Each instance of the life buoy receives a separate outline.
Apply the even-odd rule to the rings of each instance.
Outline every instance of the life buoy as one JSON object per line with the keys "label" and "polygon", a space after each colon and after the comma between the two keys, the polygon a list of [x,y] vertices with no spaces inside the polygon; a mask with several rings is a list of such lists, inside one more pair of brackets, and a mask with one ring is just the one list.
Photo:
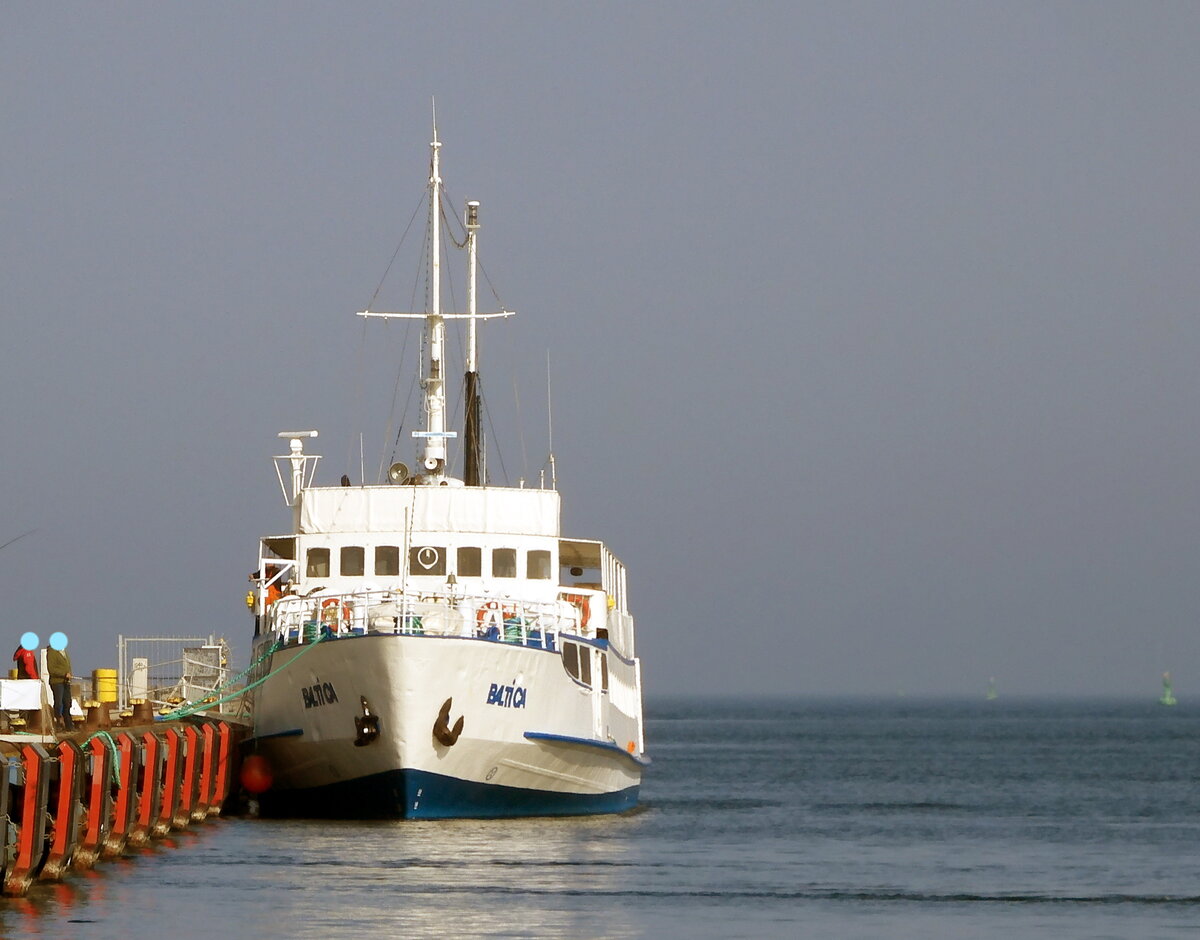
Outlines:
{"label": "life buoy", "polygon": [[487,627],[494,625],[498,627],[502,626],[500,607],[498,601],[487,601],[477,609],[476,617],[477,627],[482,630],[486,631]]}
{"label": "life buoy", "polygon": [[324,624],[337,627],[339,620],[343,623],[348,624],[351,616],[350,605],[343,603],[338,597],[331,597],[321,601],[321,619]]}
{"label": "life buoy", "polygon": [[580,629],[585,630],[590,618],[590,598],[587,594],[561,594],[562,599],[568,602],[578,610],[580,615]]}

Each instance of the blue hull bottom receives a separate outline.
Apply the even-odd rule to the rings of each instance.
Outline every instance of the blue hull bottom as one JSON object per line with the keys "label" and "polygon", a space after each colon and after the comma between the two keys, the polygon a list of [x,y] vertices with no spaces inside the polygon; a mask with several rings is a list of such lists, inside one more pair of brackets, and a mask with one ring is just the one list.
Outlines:
{"label": "blue hull bottom", "polygon": [[482,784],[416,770],[394,770],[362,778],[305,790],[270,790],[258,796],[260,816],[274,818],[414,819],[497,818],[602,814],[622,812],[636,807],[640,787],[634,786],[617,792],[601,794],[573,794]]}

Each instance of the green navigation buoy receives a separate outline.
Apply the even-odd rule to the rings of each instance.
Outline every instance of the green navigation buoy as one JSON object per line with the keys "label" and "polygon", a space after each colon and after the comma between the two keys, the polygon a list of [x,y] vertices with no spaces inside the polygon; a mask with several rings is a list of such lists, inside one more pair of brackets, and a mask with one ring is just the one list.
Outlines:
{"label": "green navigation buoy", "polygon": [[1167,706],[1173,706],[1178,703],[1174,695],[1169,672],[1163,672],[1163,693],[1159,700],[1160,704]]}
{"label": "green navigation buoy", "polygon": [[989,680],[989,686],[986,694],[986,698],[989,702],[998,698],[998,693],[996,687],[995,678],[991,677]]}

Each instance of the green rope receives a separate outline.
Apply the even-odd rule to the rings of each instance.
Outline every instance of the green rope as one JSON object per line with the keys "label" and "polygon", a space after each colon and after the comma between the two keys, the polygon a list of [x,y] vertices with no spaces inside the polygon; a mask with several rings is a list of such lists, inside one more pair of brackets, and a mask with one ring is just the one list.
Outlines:
{"label": "green rope", "polygon": [[221,686],[214,690],[214,694],[218,694],[224,690],[232,687],[247,676],[259,665],[274,653],[284,647],[281,641],[277,638],[258,659],[254,661],[241,672],[235,675],[228,680]]}
{"label": "green rope", "polygon": [[119,767],[119,751],[115,739],[105,730],[96,730],[85,739],[81,747],[86,747],[94,738],[102,738],[112,753],[113,758],[111,764],[112,778],[114,783],[120,784]]}
{"label": "green rope", "polygon": [[[158,720],[167,721],[176,720],[201,711],[209,710],[225,702],[237,698],[258,687],[321,643],[333,636],[323,628],[318,634],[315,640],[286,662],[257,680],[226,695],[213,700],[206,699],[200,702],[189,702],[172,712],[159,716]],[[262,657],[249,667],[238,677],[225,684],[226,689],[232,682],[245,675],[271,655],[285,647],[277,639]]]}
{"label": "green rope", "polygon": [[[232,677],[216,689],[212,694],[219,695],[225,690],[233,687],[277,651],[283,648],[281,641],[277,638],[259,658],[252,662],[241,672]],[[186,703],[179,708],[179,717],[211,707],[215,702],[193,702]],[[237,690],[230,698],[235,698],[254,686],[248,686]],[[169,719],[164,716],[164,720],[169,720],[176,716],[173,712]],[[228,698],[221,698],[222,702],[228,700]],[[192,706],[197,706],[189,711]]]}
{"label": "green rope", "polygon": [[[319,633],[316,639],[296,656],[278,668],[252,683],[214,700],[206,700],[186,703],[170,713],[159,716],[158,720],[165,721],[177,720],[235,699],[261,685],[324,640],[332,638],[332,634],[323,628]],[[259,658],[215,690],[214,694],[229,688],[248,675],[259,665],[275,653],[286,648],[278,637]],[[115,742],[107,732],[101,730],[93,733],[83,742],[84,746],[96,737],[104,737],[109,748],[113,752],[114,780],[117,776],[118,750]],[[24,731],[10,732],[11,734],[42,737],[35,732]]]}
{"label": "green rope", "polygon": [[[332,636],[323,630],[312,643],[287,662],[256,681],[214,701],[188,703],[175,711],[159,718],[164,721],[176,720],[236,698],[255,688],[294,662],[321,642]],[[85,748],[95,738],[102,738],[113,757],[111,767],[113,782],[119,784],[119,749],[115,740],[109,732],[104,730],[96,730],[83,741],[80,747]],[[254,662],[245,670],[224,684],[221,688],[227,688],[233,683],[247,675],[258,665],[283,647],[278,638],[258,660]],[[34,736],[34,732],[16,732],[20,734]]]}

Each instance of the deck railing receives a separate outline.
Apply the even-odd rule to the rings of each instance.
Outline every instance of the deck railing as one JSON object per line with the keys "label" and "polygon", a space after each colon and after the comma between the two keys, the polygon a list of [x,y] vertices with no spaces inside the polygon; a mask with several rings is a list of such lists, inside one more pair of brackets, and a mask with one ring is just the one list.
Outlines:
{"label": "deck railing", "polygon": [[323,594],[306,597],[286,596],[274,602],[267,612],[267,630],[286,644],[310,642],[323,632],[334,637],[385,634],[440,636],[486,639],[554,650],[558,634],[594,635],[595,623],[584,626],[580,608],[564,599],[532,600],[437,591],[406,594],[387,591],[365,591],[340,594]]}

